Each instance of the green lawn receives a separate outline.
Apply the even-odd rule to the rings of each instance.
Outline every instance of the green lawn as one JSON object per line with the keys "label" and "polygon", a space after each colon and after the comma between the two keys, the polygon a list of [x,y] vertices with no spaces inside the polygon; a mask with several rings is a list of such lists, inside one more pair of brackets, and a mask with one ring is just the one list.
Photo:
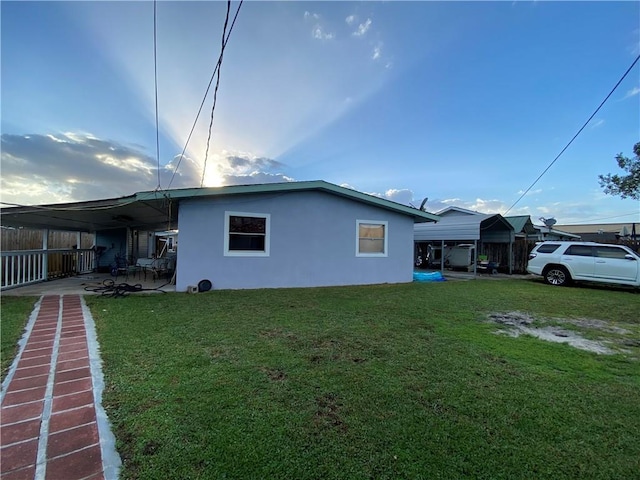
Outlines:
{"label": "green lawn", "polygon": [[390,478],[640,478],[640,347],[631,345],[621,354],[604,356],[528,337],[513,338],[494,334],[496,327],[485,321],[487,313],[517,311],[547,317],[601,319],[628,330],[627,339],[640,339],[640,295],[629,291],[591,288],[553,288],[537,282],[512,280],[335,288],[243,291],[217,291],[196,295],[176,294],[87,299],[97,323],[107,385],[104,402],[115,429],[117,445],[124,462],[122,478],[174,479],[199,478],[375,479]]}
{"label": "green lawn", "polygon": [[[640,295],[623,289],[550,287],[536,281],[477,281],[406,285],[284,290],[216,291],[200,294],[133,295],[125,298],[85,297],[96,320],[107,385],[103,398],[124,464],[121,479],[284,479],[485,478],[489,479],[640,478]],[[495,333],[497,326],[486,321],[489,313],[523,312],[554,324],[567,319],[603,320],[623,330],[589,330],[568,324],[593,339],[604,337],[616,342],[617,355],[600,355],[528,337],[513,338]]]}
{"label": "green lawn", "polygon": [[33,297],[12,297],[0,296],[0,351],[1,377],[3,381],[9,368],[17,352],[18,347],[17,343],[23,333],[30,314],[33,310],[37,298]]}

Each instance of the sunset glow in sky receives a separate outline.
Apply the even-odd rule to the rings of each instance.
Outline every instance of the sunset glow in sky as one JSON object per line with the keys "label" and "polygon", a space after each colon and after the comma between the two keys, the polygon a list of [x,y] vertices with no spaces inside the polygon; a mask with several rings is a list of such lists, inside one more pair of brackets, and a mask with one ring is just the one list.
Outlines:
{"label": "sunset glow in sky", "polygon": [[[243,4],[225,52],[208,154],[206,147],[213,97],[213,85],[175,177],[174,172],[219,56],[226,2],[157,1],[157,56],[159,159],[156,155],[153,2],[1,2],[2,202],[35,204],[117,197],[155,188],[175,188],[200,186],[204,168],[205,186],[299,180],[323,180],[417,206],[428,196],[427,210],[434,212],[451,205],[491,213],[504,213],[552,161],[619,80],[640,52],[640,4],[636,2],[428,2],[285,2],[251,1]],[[614,158],[619,152],[632,157],[632,146],[640,140],[640,67],[638,63],[573,144],[510,213],[557,218],[559,224],[640,221],[640,203],[604,195],[598,183],[598,174],[620,173]],[[231,3],[231,18],[240,4]]]}

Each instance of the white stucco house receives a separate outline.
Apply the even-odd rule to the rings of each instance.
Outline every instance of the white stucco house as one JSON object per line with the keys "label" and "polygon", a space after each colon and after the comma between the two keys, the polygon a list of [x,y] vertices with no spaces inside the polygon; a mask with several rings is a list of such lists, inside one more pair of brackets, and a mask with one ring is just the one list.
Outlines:
{"label": "white stucco house", "polygon": [[[414,224],[437,221],[438,216],[405,205],[322,181],[295,182],[144,192],[121,198],[52,206],[24,207],[1,209],[2,225],[95,232],[104,259],[115,251],[142,256],[150,252],[151,231],[178,230],[175,258],[177,291],[186,291],[203,280],[209,280],[215,289],[236,289],[374,284],[411,282],[413,277]],[[55,215],[43,215],[47,208],[57,208]]]}
{"label": "white stucco house", "polygon": [[212,191],[207,195],[190,196],[181,201],[178,214],[179,236],[176,289],[182,291],[204,279],[210,280],[215,288],[231,289],[277,287],[301,287],[411,282],[413,273],[413,226],[415,222],[434,221],[437,217],[406,206],[324,182],[298,182],[255,186],[225,187]]}

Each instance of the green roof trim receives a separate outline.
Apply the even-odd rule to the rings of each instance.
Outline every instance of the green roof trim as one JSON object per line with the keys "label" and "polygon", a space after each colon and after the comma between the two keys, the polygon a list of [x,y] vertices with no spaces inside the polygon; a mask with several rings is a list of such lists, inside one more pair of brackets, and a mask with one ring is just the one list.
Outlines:
{"label": "green roof trim", "polygon": [[416,223],[432,221],[437,221],[441,218],[434,214],[430,213],[392,201],[327,182],[318,180],[316,181],[307,181],[227,186],[178,189],[163,191],[156,191],[140,192],[135,195],[135,199],[140,201],[153,200],[165,197],[179,201],[200,197],[253,194],[293,192],[308,191],[322,191],[347,198],[391,211],[411,216]]}

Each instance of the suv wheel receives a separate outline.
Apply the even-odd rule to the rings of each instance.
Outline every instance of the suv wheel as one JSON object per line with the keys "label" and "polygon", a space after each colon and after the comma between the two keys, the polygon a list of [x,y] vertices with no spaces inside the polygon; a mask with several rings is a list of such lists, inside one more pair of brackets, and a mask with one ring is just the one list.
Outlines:
{"label": "suv wheel", "polygon": [[543,275],[544,281],[548,284],[558,286],[563,286],[567,285],[571,282],[571,278],[569,273],[564,267],[560,266],[554,266],[546,269]]}

